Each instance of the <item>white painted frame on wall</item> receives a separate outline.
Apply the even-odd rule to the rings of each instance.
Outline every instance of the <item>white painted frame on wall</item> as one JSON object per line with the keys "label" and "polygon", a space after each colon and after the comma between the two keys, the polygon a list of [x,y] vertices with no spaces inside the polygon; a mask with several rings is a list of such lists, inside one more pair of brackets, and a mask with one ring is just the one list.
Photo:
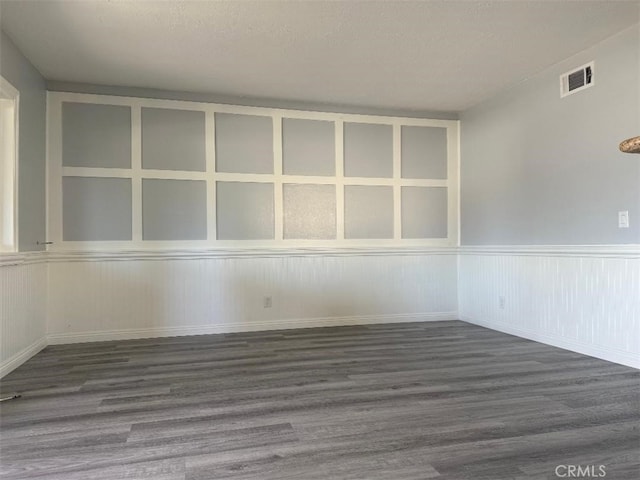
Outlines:
{"label": "white painted frame on wall", "polygon": [[[47,151],[48,201],[47,240],[53,242],[52,251],[94,250],[137,250],[187,248],[191,249],[325,247],[453,247],[458,245],[459,237],[459,121],[303,111],[183,101],[60,92],[48,92]],[[62,180],[63,176],[125,178],[132,179],[132,241],[63,241],[62,222]],[[64,102],[127,106],[131,108],[131,169],[79,167],[62,166],[62,106]],[[142,178],[186,180],[205,180],[207,185],[207,240],[142,241]],[[201,111],[205,113],[206,172],[142,169],[141,130],[141,111],[143,107]],[[215,143],[215,113],[225,113],[268,116],[273,120],[273,174],[257,174],[216,172]],[[270,183],[274,185],[275,240],[216,240],[216,185],[217,181]],[[319,176],[287,175],[282,172],[282,118],[333,121],[335,126],[335,149],[336,173],[335,177]],[[283,187],[286,183],[309,184],[330,184],[336,186],[336,240],[302,240],[284,239],[283,210]],[[344,189],[345,185],[392,186],[394,194],[394,239],[344,239]],[[345,122],[392,125],[393,129],[393,178],[344,177],[344,126]],[[403,186],[446,187],[448,193],[447,238],[401,239],[401,190]],[[401,129],[402,125],[447,128],[447,179],[405,179],[401,177]]]}
{"label": "white painted frame on wall", "polygon": [[18,225],[18,199],[19,143],[20,92],[13,85],[0,75],[0,100],[11,102],[12,106],[5,111],[3,108],[2,115],[9,115],[13,118],[6,118],[2,120],[2,137],[11,136],[4,140],[0,146],[4,150],[0,156],[0,171],[3,175],[0,179],[0,206],[2,210],[0,216],[0,253],[7,252],[14,252],[18,250],[19,241],[18,236],[19,232]]}

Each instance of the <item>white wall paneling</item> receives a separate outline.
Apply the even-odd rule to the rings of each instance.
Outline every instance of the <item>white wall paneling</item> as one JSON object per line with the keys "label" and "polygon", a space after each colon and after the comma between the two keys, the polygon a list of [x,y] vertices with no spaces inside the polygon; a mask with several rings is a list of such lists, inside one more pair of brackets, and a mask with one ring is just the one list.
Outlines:
{"label": "white wall paneling", "polygon": [[[9,372],[49,343],[59,343],[256,330],[388,322],[460,319],[476,324],[640,369],[640,251],[637,246],[595,247],[505,247],[338,249],[264,249],[68,252],[0,256],[0,376]],[[263,298],[272,297],[272,308],[263,308]]]}
{"label": "white wall paneling", "polygon": [[640,369],[640,250],[636,247],[611,247],[479,248],[463,248],[459,257],[459,314],[461,319],[479,325]]}
{"label": "white wall paneling", "polygon": [[[169,100],[70,93],[50,92],[48,96],[48,240],[54,242],[51,251],[74,250],[204,248],[232,248],[240,246],[237,240],[218,239],[216,228],[216,189],[219,182],[266,183],[273,185],[273,237],[259,240],[241,239],[241,247],[288,247],[300,245],[300,240],[283,238],[283,184],[327,184],[335,186],[336,238],[304,240],[304,245],[330,248],[376,246],[456,246],[458,242],[458,203],[459,125],[457,121],[302,111]],[[70,177],[105,177],[113,179],[131,179],[131,239],[78,241],[62,233],[67,223],[62,221],[63,203],[62,179]],[[142,179],[175,180],[200,180],[206,182],[207,214],[207,239],[176,238],[184,230],[176,227],[176,235],[166,240],[144,240],[142,233],[143,216]],[[321,121],[334,126],[334,147],[328,141],[326,151],[335,155],[335,176],[291,174],[283,173],[283,121]],[[344,239],[344,185],[389,186],[393,191],[393,235],[388,238]],[[73,132],[63,132],[74,128],[77,135],[86,135],[89,141],[97,137],[97,145],[111,142],[113,136],[122,132],[122,125],[109,117],[105,121],[104,132],[81,125],[75,129],[68,105],[96,110],[117,109],[130,111],[130,122],[121,121],[130,132],[131,168],[94,161],[84,160],[84,156],[93,155],[93,147],[79,153],[72,149],[73,143],[62,139],[73,138]],[[443,213],[448,224],[447,238],[402,238],[402,218],[400,191],[403,186],[446,187],[448,197]],[[401,127],[434,127],[446,133],[446,178],[403,178],[401,172],[402,147]],[[345,176],[345,141],[350,142],[344,131],[349,127],[388,131],[386,162],[392,167],[386,176],[372,177],[364,171],[355,176]],[[205,171],[187,164],[182,171],[174,157],[151,161],[153,151],[166,156],[160,147],[171,129],[166,120],[166,115],[193,118],[193,122],[177,127],[173,135],[185,134],[181,141],[201,164],[204,150]],[[147,115],[147,150],[143,151],[144,117],[141,112],[154,112],[155,117]],[[367,153],[378,136],[370,134],[362,146]],[[252,156],[248,166],[233,170],[245,156]],[[236,121],[249,122],[246,133],[234,127]],[[260,149],[243,154],[244,147],[260,142]],[[100,209],[87,209],[86,217],[100,217]],[[154,169],[142,168],[143,154],[147,154],[147,163]],[[246,142],[247,135],[255,130],[257,137],[250,142]],[[154,138],[157,144],[154,149],[150,148]],[[74,215],[80,224],[85,220]],[[332,134],[330,128],[322,132]],[[259,168],[251,163],[260,162]],[[429,150],[424,155],[428,161]]]}
{"label": "white wall paneling", "polygon": [[9,256],[5,255],[0,256],[0,378],[16,368],[46,346],[47,266],[41,254],[17,254]]}
{"label": "white wall paneling", "polygon": [[[50,264],[49,343],[60,343],[129,338],[367,323],[455,319],[457,306],[455,250],[412,251],[399,249],[394,252],[369,250],[353,251],[269,251],[192,252],[77,254],[52,254]],[[263,308],[263,298],[272,296],[272,308]]]}

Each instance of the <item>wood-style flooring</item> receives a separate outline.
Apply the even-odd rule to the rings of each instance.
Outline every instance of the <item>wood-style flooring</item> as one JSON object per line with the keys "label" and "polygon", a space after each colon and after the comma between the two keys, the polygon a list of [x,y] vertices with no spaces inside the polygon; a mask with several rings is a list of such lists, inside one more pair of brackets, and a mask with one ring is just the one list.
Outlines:
{"label": "wood-style flooring", "polygon": [[134,479],[179,480],[213,479],[378,480],[430,479],[449,480],[566,479],[569,465],[600,476],[604,469],[607,479],[640,480],[640,371],[460,322],[454,321],[291,330],[50,346],[0,381],[2,393],[21,392],[22,398],[1,403],[0,478],[17,479],[101,480]]}

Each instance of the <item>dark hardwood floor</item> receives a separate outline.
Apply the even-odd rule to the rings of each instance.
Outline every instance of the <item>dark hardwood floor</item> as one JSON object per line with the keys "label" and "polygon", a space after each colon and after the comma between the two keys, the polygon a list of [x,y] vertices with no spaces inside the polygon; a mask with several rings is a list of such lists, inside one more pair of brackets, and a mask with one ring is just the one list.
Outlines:
{"label": "dark hardwood floor", "polygon": [[108,480],[123,479],[185,480],[208,479],[376,479],[393,480],[434,478],[444,480],[577,478],[567,476],[571,464],[596,475],[579,477],[615,479],[640,480],[640,371],[455,321],[308,329],[50,346],[1,381],[2,393],[18,391],[23,398],[1,403],[1,477],[13,479]]}

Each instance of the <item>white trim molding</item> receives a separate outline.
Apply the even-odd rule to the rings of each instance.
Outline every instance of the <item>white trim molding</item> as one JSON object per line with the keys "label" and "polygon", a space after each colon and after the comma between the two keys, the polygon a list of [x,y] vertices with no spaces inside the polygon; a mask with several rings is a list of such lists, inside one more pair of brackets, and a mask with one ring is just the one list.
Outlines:
{"label": "white trim molding", "polygon": [[6,253],[0,253],[0,267],[4,267],[21,265],[25,265],[37,263],[47,263],[49,259],[47,252],[41,251],[39,252],[20,252],[4,254]]}
{"label": "white trim molding", "polygon": [[335,257],[368,256],[458,255],[467,256],[472,255],[553,257],[614,258],[640,258],[640,245],[636,244],[622,245],[567,246],[560,245],[544,246],[464,246],[458,247],[440,246],[407,246],[391,247],[387,246],[355,247],[320,247],[310,246],[259,248],[187,248],[183,249],[165,248],[133,250],[94,249],[72,250],[60,250],[45,252],[23,252],[0,254],[0,267],[23,264],[53,262],[115,261],[142,260],[165,260],[188,259],[198,260],[217,258],[265,258],[288,257]]}
{"label": "white trim molding", "polygon": [[635,368],[640,370],[640,356],[630,352],[610,347],[604,347],[588,343],[585,343],[570,339],[542,333],[536,331],[519,329],[506,324],[501,324],[489,321],[478,320],[461,314],[458,318],[462,321],[530,340],[593,357]]}
{"label": "white trim molding", "polygon": [[1,363],[0,366],[0,379],[23,364],[42,350],[49,344],[47,338],[44,337],[37,340],[31,344]]}
{"label": "white trim molding", "polygon": [[[0,114],[4,117],[0,123],[0,140],[0,147],[2,151],[0,155],[0,198],[0,237],[0,252],[13,252],[18,249],[19,241],[18,201],[19,195],[19,171],[20,119],[20,92],[0,74],[0,100],[4,104]],[[10,102],[9,106],[4,102]]]}
{"label": "white trim molding", "polygon": [[457,251],[462,255],[500,255],[533,256],[588,257],[613,258],[640,258],[640,244],[622,244],[620,245],[498,245],[476,246],[464,246],[458,247]]}
{"label": "white trim molding", "polygon": [[254,258],[318,257],[322,257],[399,256],[444,255],[457,255],[456,248],[447,247],[397,248],[322,248],[313,247],[301,248],[245,248],[227,249],[143,250],[103,251],[99,250],[63,251],[48,252],[48,262],[122,261],[163,260],[194,260],[217,259]]}
{"label": "white trim molding", "polygon": [[214,325],[204,325],[180,327],[163,327],[140,329],[130,329],[84,333],[80,332],[47,335],[47,340],[49,345],[103,341],[197,335],[293,329],[302,328],[314,328],[338,326],[400,323],[413,322],[425,322],[455,320],[459,318],[456,311],[450,312],[437,312],[409,314],[374,315],[358,316],[288,319],[258,322],[247,324],[239,324],[225,323]]}
{"label": "white trim molding", "polygon": [[0,267],[4,267],[20,265],[24,263],[24,256],[20,254],[0,254]]}

